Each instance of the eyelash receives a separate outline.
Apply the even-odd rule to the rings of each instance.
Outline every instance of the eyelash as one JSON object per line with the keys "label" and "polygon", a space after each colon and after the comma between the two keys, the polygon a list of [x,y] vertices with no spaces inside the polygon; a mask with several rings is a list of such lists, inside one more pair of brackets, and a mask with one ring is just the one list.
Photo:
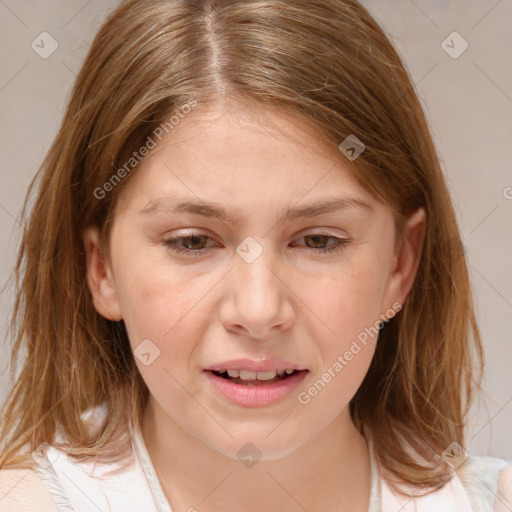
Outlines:
{"label": "eyelash", "polygon": [[[206,249],[185,249],[181,248],[176,244],[181,240],[202,237],[211,240],[209,236],[199,233],[193,233],[186,236],[176,237],[164,240],[164,244],[174,252],[189,257],[195,257],[203,255]],[[326,233],[314,233],[316,234],[306,235],[302,238],[319,236],[334,240],[336,243],[327,248],[308,248],[310,252],[328,254],[337,252],[350,245],[351,241],[352,240],[340,238]]]}

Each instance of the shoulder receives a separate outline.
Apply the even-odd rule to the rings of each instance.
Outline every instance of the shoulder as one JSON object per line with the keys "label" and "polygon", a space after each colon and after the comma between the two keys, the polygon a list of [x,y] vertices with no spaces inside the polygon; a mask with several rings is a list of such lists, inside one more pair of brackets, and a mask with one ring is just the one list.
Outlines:
{"label": "shoulder", "polygon": [[512,465],[508,465],[500,471],[498,482],[497,496],[496,500],[497,500],[496,510],[499,510],[500,506],[503,510],[507,510],[507,508],[512,511]]}
{"label": "shoulder", "polygon": [[58,512],[57,505],[35,471],[31,469],[9,468],[0,469],[0,509],[4,512]]}
{"label": "shoulder", "polygon": [[457,473],[469,497],[474,504],[479,506],[484,511],[484,506],[491,507],[489,510],[509,510],[512,505],[512,466],[509,462],[499,458],[490,457],[470,456],[457,472]]}

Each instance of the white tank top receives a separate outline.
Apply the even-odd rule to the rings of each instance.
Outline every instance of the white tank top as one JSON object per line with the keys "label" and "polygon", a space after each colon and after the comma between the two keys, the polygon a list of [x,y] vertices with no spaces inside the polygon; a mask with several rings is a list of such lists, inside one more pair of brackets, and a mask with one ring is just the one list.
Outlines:
{"label": "white tank top", "polygon": [[[126,469],[114,475],[104,475],[119,468],[113,463],[100,464],[96,461],[86,462],[76,462],[62,451],[44,442],[40,453],[36,458],[38,462],[36,472],[52,496],[60,512],[173,512],[163,491],[150,458],[140,429],[130,426],[134,462]],[[499,472],[509,464],[504,460],[488,457],[470,457],[453,475],[452,479],[441,489],[423,497],[409,498],[395,495],[380,474],[373,454],[372,443],[369,439],[371,470],[371,486],[369,512],[463,512],[493,512],[506,509],[495,498],[497,490]],[[101,414],[101,410],[93,410],[93,415]]]}

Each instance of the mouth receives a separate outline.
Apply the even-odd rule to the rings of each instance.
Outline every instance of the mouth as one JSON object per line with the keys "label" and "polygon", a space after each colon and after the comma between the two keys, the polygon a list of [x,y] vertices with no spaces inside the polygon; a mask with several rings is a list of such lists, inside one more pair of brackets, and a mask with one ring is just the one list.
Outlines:
{"label": "mouth", "polygon": [[287,370],[274,370],[263,372],[258,372],[246,370],[222,370],[218,371],[212,370],[213,371],[207,370],[218,377],[222,378],[233,383],[248,386],[258,386],[267,385],[282,381],[291,378],[296,374],[301,373],[306,373],[309,371],[307,370],[285,369]]}
{"label": "mouth", "polygon": [[280,371],[273,370],[262,372],[257,372],[246,370],[212,370],[204,371],[213,390],[220,397],[238,406],[245,407],[262,407],[271,405],[293,395],[294,390],[304,381],[309,370],[290,369],[288,374],[285,369]]}

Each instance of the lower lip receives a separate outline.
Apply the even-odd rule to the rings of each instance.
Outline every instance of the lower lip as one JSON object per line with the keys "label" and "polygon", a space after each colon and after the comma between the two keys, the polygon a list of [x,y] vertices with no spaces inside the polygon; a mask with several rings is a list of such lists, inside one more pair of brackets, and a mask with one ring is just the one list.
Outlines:
{"label": "lower lip", "polygon": [[259,407],[275,403],[287,396],[303,381],[308,372],[307,370],[298,372],[282,380],[269,384],[260,384],[252,386],[241,384],[237,384],[227,379],[217,376],[211,371],[205,371],[208,377],[217,391],[226,398],[237,405],[248,407]]}

